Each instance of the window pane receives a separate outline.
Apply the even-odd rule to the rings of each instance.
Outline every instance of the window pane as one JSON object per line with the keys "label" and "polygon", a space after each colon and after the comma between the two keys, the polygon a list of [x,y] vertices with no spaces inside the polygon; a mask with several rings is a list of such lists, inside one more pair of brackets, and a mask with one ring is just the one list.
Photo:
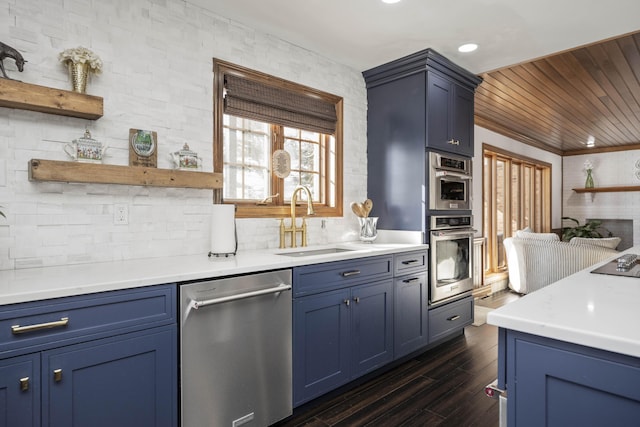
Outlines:
{"label": "window pane", "polygon": [[521,215],[520,208],[520,165],[512,163],[511,170],[511,236],[516,231],[522,229],[520,222]]}
{"label": "window pane", "polygon": [[270,176],[271,142],[269,125],[257,121],[224,115],[223,144],[223,167],[225,182],[223,189],[223,198],[237,200],[262,200],[271,194]]}
{"label": "window pane", "polygon": [[506,170],[507,166],[504,160],[498,159],[496,162],[496,213],[496,230],[495,228],[497,247],[497,266],[500,267],[504,265],[504,252],[502,249],[502,243],[504,239],[508,215],[507,206],[508,201],[507,200],[507,177]]}
{"label": "window pane", "polygon": [[523,227],[530,227],[536,231],[533,224],[531,220],[532,216],[532,212],[531,208],[532,202],[531,186],[532,182],[531,171],[531,167],[527,166],[524,166],[524,183],[522,199],[523,207],[523,212],[524,216],[523,221]]}

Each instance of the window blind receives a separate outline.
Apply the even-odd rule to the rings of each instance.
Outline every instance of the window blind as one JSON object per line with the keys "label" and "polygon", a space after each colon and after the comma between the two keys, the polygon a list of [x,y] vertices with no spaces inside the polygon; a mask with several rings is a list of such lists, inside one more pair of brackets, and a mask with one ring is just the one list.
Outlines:
{"label": "window blind", "polygon": [[335,105],[316,96],[294,92],[282,87],[271,85],[231,74],[224,74],[225,95],[224,100],[224,113],[240,117],[326,134],[335,134],[336,130],[337,116]]}

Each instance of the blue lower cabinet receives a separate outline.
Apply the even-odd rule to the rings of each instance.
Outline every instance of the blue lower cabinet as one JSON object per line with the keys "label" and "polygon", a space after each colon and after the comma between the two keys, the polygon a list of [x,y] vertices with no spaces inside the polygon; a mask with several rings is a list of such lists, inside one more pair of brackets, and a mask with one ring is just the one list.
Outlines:
{"label": "blue lower cabinet", "polygon": [[365,373],[377,368],[392,360],[393,354],[393,280],[383,281],[330,291],[294,299],[293,306],[293,359],[294,407],[299,405],[334,389]]}
{"label": "blue lower cabinet", "polygon": [[568,343],[507,330],[506,348],[507,402],[508,425],[521,427],[534,426],[637,426],[640,419],[640,359]]}
{"label": "blue lower cabinet", "polygon": [[0,357],[0,427],[113,426],[124,427],[155,426],[178,426],[178,366],[176,285],[163,285],[0,306]]}
{"label": "blue lower cabinet", "polygon": [[30,354],[28,355],[0,360],[0,426],[7,427],[34,427],[40,425],[40,354]]}
{"label": "blue lower cabinet", "polygon": [[405,276],[395,279],[394,296],[394,357],[399,358],[423,347],[428,344],[429,337],[428,332],[428,291],[427,272]]}
{"label": "blue lower cabinet", "polygon": [[351,313],[352,339],[352,378],[356,378],[364,374],[382,366],[393,359],[393,280],[388,280],[374,284],[353,287],[351,291],[352,308]]}
{"label": "blue lower cabinet", "polygon": [[82,426],[102,427],[177,426],[177,388],[174,383],[177,376],[177,360],[174,343],[177,339],[175,325],[78,344],[43,352],[43,415],[44,425],[53,427]]}

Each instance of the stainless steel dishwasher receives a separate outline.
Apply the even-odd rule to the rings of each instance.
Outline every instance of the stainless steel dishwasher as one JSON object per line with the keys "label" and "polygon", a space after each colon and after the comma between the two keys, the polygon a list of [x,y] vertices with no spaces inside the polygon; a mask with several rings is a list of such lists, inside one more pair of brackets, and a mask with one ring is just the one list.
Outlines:
{"label": "stainless steel dishwasher", "polygon": [[292,316],[291,269],[184,284],[180,286],[181,322],[181,418],[183,427],[230,426],[267,426],[292,414]]}

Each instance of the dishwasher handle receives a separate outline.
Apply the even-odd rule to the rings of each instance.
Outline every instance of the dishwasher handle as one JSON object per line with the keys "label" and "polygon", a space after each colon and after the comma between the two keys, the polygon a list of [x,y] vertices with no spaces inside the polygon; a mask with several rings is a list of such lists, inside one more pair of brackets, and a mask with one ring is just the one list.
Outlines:
{"label": "dishwasher handle", "polygon": [[196,310],[202,307],[228,302],[249,298],[257,296],[280,292],[284,291],[291,290],[292,286],[288,284],[283,283],[275,287],[244,293],[223,297],[200,301],[192,300],[190,304],[192,308],[196,309]]}

